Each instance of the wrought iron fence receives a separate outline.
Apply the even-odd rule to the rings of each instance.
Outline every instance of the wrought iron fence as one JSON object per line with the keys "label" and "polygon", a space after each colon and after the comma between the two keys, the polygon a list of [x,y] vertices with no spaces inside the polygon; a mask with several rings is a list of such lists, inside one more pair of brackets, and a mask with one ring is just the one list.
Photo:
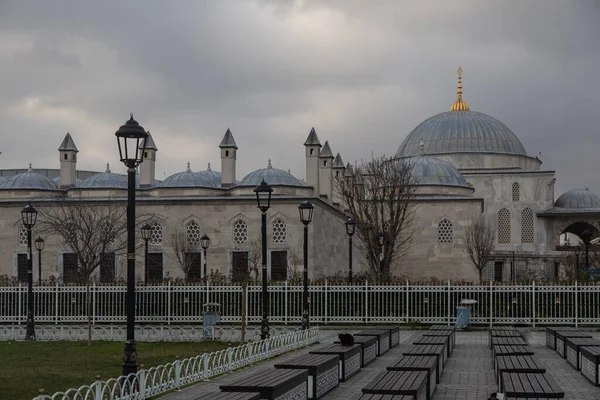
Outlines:
{"label": "wrought iron fence", "polygon": [[109,400],[140,400],[150,398],[172,390],[177,390],[183,386],[198,382],[235,369],[317,342],[319,338],[318,328],[312,328],[307,330],[298,331],[272,337],[268,339],[252,342],[239,346],[180,360],[178,359],[171,363],[147,369],[142,369],[135,374],[113,378],[104,381],[100,379],[90,385],[86,385],[50,395],[41,394],[33,400],[74,400],[78,399]]}
{"label": "wrought iron fence", "polygon": [[[511,285],[494,284],[478,285],[433,284],[373,285],[366,283],[357,285],[311,285],[309,289],[311,322],[321,324],[358,323],[444,323],[453,324],[456,320],[456,307],[462,299],[473,299],[478,302],[472,306],[471,323],[491,325],[507,323],[544,324],[600,325],[600,285],[556,285],[537,284]],[[218,286],[203,285],[191,286],[137,286],[136,291],[136,322],[143,324],[200,324],[202,320],[202,304],[214,302],[221,304],[221,321],[227,323],[241,323],[242,288],[236,285]],[[57,286],[34,287],[34,303],[36,323],[66,324],[87,322],[86,301],[86,289],[82,286]],[[126,288],[122,286],[93,286],[90,291],[92,308],[92,323],[97,324],[113,323],[122,324],[126,323],[125,305]],[[270,307],[269,319],[272,323],[300,324],[302,315],[302,286],[283,285],[269,285]],[[0,287],[0,323],[24,324],[26,320],[26,286]],[[249,323],[259,323],[261,318],[262,291],[260,286],[248,286],[246,308]]]}

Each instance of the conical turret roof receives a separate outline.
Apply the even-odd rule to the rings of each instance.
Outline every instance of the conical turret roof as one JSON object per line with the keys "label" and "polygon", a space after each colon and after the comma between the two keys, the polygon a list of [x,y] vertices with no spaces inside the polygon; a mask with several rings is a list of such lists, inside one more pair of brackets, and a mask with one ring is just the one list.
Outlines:
{"label": "conical turret roof", "polygon": [[340,153],[337,153],[337,154],[333,163],[333,168],[339,168],[344,169],[345,167],[342,159]]}
{"label": "conical turret roof", "polygon": [[326,141],[319,155],[320,158],[334,158],[333,154],[329,145],[328,141]]}
{"label": "conical turret roof", "polygon": [[67,133],[58,149],[60,151],[71,151],[78,152],[78,150],[70,134],[71,133]]}
{"label": "conical turret roof", "polygon": [[237,149],[238,148],[232,133],[229,128],[228,128],[219,146],[221,148],[233,148]]}
{"label": "conical turret roof", "polygon": [[312,146],[316,145],[321,147],[321,145],[317,135],[314,127],[313,127],[310,132],[304,144],[306,146]]}

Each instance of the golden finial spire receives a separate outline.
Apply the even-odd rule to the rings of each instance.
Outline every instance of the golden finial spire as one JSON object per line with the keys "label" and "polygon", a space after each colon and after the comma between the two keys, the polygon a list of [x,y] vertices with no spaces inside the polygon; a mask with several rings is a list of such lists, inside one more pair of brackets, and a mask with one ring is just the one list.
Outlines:
{"label": "golden finial spire", "polygon": [[457,71],[458,75],[457,94],[457,99],[452,105],[450,109],[452,111],[468,111],[469,107],[467,103],[462,99],[462,82],[461,78],[462,72],[463,72],[461,67],[459,67]]}

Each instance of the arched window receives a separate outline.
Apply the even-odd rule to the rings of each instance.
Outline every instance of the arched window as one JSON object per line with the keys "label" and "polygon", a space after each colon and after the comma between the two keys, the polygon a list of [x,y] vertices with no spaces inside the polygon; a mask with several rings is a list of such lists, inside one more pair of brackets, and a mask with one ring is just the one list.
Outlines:
{"label": "arched window", "polygon": [[510,212],[508,209],[504,208],[498,211],[498,243],[511,243],[511,227]]}
{"label": "arched window", "polygon": [[529,208],[522,209],[521,218],[521,243],[534,243],[534,214],[533,210]]}
{"label": "arched window", "polygon": [[438,223],[438,244],[443,245],[453,245],[453,226],[452,222],[447,219],[444,219]]}
{"label": "arched window", "polygon": [[272,225],[273,235],[273,243],[286,243],[287,229],[286,223],[281,219],[279,218],[275,220],[274,220]]}
{"label": "arched window", "polygon": [[27,234],[27,230],[24,225],[20,225],[19,229],[18,230],[18,242],[20,246],[27,246],[27,240],[28,242]]}
{"label": "arched window", "polygon": [[521,201],[520,200],[520,186],[518,182],[514,182],[512,185],[512,201],[515,202]]}
{"label": "arched window", "polygon": [[248,230],[247,223],[244,221],[240,219],[235,222],[233,226],[233,240],[235,244],[243,244],[247,243],[248,239]]}
{"label": "arched window", "polygon": [[200,244],[200,238],[201,236],[199,224],[194,221],[191,221],[187,223],[186,228],[186,235],[187,243],[190,244],[196,245]]}
{"label": "arched window", "polygon": [[154,245],[162,245],[163,241],[163,230],[162,225],[160,225],[157,221],[153,221],[150,225],[152,229],[150,235],[149,244]]}

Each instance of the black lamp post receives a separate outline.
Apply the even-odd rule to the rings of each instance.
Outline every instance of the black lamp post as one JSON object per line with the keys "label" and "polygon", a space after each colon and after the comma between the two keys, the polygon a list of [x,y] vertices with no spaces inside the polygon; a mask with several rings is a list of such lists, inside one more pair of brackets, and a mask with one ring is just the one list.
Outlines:
{"label": "black lamp post", "polygon": [[45,241],[40,237],[38,237],[35,241],[35,247],[38,252],[38,285],[42,286],[41,285],[42,277],[41,258],[41,254],[44,249],[45,243]]}
{"label": "black lamp post", "polygon": [[309,312],[308,289],[308,226],[312,220],[314,209],[313,205],[308,201],[304,201],[298,206],[301,221],[304,225],[304,241],[303,256],[304,260],[303,283],[303,305],[302,328],[303,330],[309,328]]}
{"label": "black lamp post", "polygon": [[128,180],[127,223],[127,288],[126,303],[127,329],[126,340],[124,344],[123,366],[123,375],[127,376],[137,372],[137,355],[134,331],[135,317],[135,189],[136,167],[142,162],[148,135],[145,129],[134,120],[132,113],[129,120],[116,131],[116,135],[119,149],[120,159],[127,168]]}
{"label": "black lamp post", "polygon": [[207,250],[210,244],[210,239],[205,233],[200,239],[200,243],[203,250],[203,271],[205,279],[207,279]]}
{"label": "black lamp post", "polygon": [[592,237],[592,233],[589,229],[585,229],[580,235],[580,237],[584,243],[585,247],[585,274],[589,274],[589,245]]}
{"label": "black lamp post", "polygon": [[145,243],[145,247],[144,266],[146,282],[147,283],[149,275],[148,266],[148,243],[151,236],[152,231],[152,227],[150,224],[146,223],[140,228],[142,237]]}
{"label": "black lamp post", "polygon": [[267,287],[267,248],[266,213],[270,207],[271,197],[273,190],[264,180],[253,190],[256,194],[258,208],[262,211],[261,225],[262,247],[262,290],[263,310],[263,314],[261,322],[261,340],[269,337],[269,324],[268,319],[269,301]]}
{"label": "black lamp post", "polygon": [[385,234],[382,232],[378,232],[377,235],[377,242],[380,249],[380,259],[379,270],[377,274],[377,279],[379,284],[380,282],[380,275],[383,269],[384,259],[384,253],[383,255],[384,248]]}
{"label": "black lamp post", "polygon": [[346,232],[349,238],[349,273],[348,278],[350,283],[352,283],[353,278],[352,271],[352,236],[354,235],[356,226],[356,223],[350,216],[345,223],[346,228]]}
{"label": "black lamp post", "polygon": [[33,276],[32,271],[33,267],[32,256],[32,251],[31,247],[32,241],[31,229],[35,226],[37,219],[37,210],[30,204],[29,204],[23,208],[21,212],[22,220],[23,224],[27,230],[27,253],[28,261],[27,265],[28,291],[27,301],[28,305],[28,310],[26,332],[25,340],[30,341],[35,341],[36,337],[34,323],[34,319],[33,288],[32,290],[33,282]]}

